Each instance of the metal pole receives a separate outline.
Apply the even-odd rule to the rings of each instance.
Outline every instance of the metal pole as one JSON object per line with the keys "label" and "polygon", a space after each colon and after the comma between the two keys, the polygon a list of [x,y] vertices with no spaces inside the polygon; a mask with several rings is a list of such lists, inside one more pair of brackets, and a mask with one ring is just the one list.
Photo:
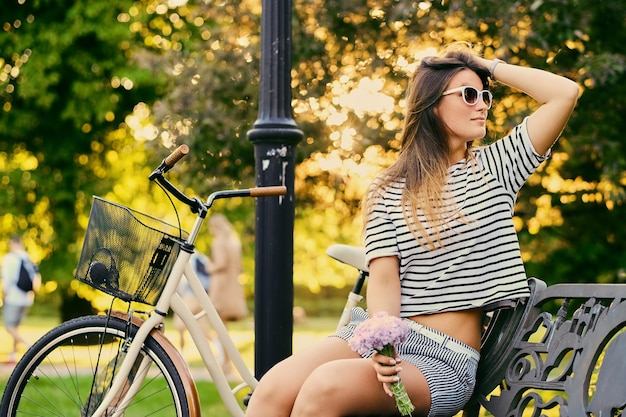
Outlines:
{"label": "metal pole", "polygon": [[287,185],[287,195],[283,197],[265,197],[256,200],[255,252],[255,376],[260,379],[274,364],[292,354],[293,316],[293,246],[295,147],[304,135],[296,126],[292,113],[291,100],[291,0],[262,0],[260,94],[258,117],[253,127],[248,133],[248,138],[254,143],[257,186]]}

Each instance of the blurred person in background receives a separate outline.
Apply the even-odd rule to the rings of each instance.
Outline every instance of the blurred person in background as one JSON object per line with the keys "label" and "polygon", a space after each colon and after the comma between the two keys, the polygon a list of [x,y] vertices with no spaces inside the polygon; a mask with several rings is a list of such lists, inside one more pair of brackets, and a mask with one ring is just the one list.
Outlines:
{"label": "blurred person in background", "polygon": [[[41,277],[35,264],[33,264],[19,236],[12,236],[8,241],[9,252],[3,257],[2,263],[3,318],[4,326],[13,339],[12,348],[9,354],[8,363],[15,363],[19,345],[22,344],[28,347],[29,345],[25,339],[19,333],[18,329],[34,300],[35,292],[38,290],[41,283]],[[21,274],[27,274],[32,283],[30,290],[23,290],[18,284]]]}
{"label": "blurred person in background", "polygon": [[[224,323],[241,320],[247,316],[248,310],[243,287],[239,279],[243,270],[242,261],[242,244],[233,226],[223,214],[214,214],[209,218],[208,225],[210,232],[213,237],[208,266],[208,271],[211,276],[209,295],[220,317]],[[225,352],[221,362],[224,373],[228,376],[231,371],[232,365],[228,356]]]}

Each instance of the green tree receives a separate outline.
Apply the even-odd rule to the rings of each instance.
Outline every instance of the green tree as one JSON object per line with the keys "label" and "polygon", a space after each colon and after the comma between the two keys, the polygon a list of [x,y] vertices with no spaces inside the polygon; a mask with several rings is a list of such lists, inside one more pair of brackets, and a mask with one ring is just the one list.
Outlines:
{"label": "green tree", "polygon": [[156,136],[151,145],[152,149],[184,143],[189,144],[196,160],[192,169],[185,170],[184,184],[193,184],[197,192],[206,193],[218,187],[238,186],[242,182],[250,187],[254,179],[254,158],[253,147],[246,135],[255,119],[258,92],[259,28],[260,6],[256,1],[194,2],[168,7],[164,2],[149,0],[136,1],[127,17],[131,27],[143,41],[144,49],[138,53],[139,61],[157,77],[167,76],[166,94],[151,107],[151,119],[156,129]]}
{"label": "green tree", "polygon": [[[296,230],[298,253],[322,248],[334,240],[358,244],[358,207],[364,189],[370,178],[393,159],[402,122],[404,93],[409,77],[420,57],[454,41],[471,42],[483,55],[551,70],[578,81],[584,94],[550,161],[528,183],[519,198],[516,217],[529,273],[554,282],[564,280],[612,280],[617,269],[626,263],[623,239],[625,226],[619,221],[624,209],[624,150],[619,136],[624,124],[624,37],[625,6],[621,3],[578,0],[521,2],[487,0],[479,2],[444,1],[436,2],[331,0],[294,3],[293,63],[294,115],[306,138],[299,146],[296,189],[298,201]],[[172,39],[147,59],[153,69],[171,68],[169,93],[152,111],[161,139],[191,142],[204,159],[207,171],[197,174],[200,186],[207,184],[207,172],[218,176],[217,182],[251,180],[252,154],[243,134],[255,119],[259,21],[258,2],[224,1],[164,8],[157,15],[154,0],[140,3],[159,24],[146,23],[146,36]],[[488,141],[507,131],[537,105],[524,96],[503,86],[493,87],[498,101],[490,117]],[[337,219],[312,230],[316,222],[308,221],[316,209]],[[316,268],[304,258],[296,267],[296,280]],[[607,23],[617,30],[605,31]],[[185,25],[171,25],[184,19]]]}
{"label": "green tree", "polygon": [[150,101],[156,97],[159,83],[148,71],[138,68],[132,58],[135,36],[120,18],[120,13],[129,9],[133,2],[126,0],[100,1],[23,1],[9,0],[2,4],[2,32],[0,36],[0,167],[1,183],[0,203],[3,208],[3,235],[18,231],[28,231],[29,239],[39,247],[38,260],[44,259],[41,268],[44,278],[68,282],[75,266],[83,230],[78,220],[88,207],[91,195],[104,193],[112,184],[107,178],[117,167],[108,165],[109,152],[117,152],[122,146],[110,135],[141,100]]}

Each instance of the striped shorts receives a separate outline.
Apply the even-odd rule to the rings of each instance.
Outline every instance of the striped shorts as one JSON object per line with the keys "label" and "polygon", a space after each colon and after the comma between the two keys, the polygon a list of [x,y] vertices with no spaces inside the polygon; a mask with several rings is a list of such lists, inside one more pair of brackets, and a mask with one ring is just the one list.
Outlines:
{"label": "striped shorts", "polygon": [[[442,333],[418,324],[407,319],[411,325],[411,331],[405,341],[396,347],[397,354],[401,359],[414,365],[422,372],[428,384],[431,395],[431,406],[428,417],[440,417],[454,415],[463,409],[473,393],[476,381],[476,374],[480,355],[476,350]],[[368,318],[368,314],[361,307],[357,307],[352,310],[350,323],[337,331],[332,337],[339,337],[347,342],[352,336],[355,328],[363,321]],[[374,354],[373,350],[363,357],[370,357]]]}

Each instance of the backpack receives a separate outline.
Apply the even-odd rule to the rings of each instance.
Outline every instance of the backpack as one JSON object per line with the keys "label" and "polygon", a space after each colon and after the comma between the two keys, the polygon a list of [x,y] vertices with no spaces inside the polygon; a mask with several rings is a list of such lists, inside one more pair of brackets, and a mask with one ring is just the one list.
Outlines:
{"label": "backpack", "polygon": [[206,256],[198,254],[195,260],[195,270],[198,277],[202,283],[205,290],[208,291],[209,289],[210,274],[207,267],[206,260]]}
{"label": "backpack", "polygon": [[17,287],[24,292],[28,292],[33,290],[33,283],[35,271],[34,267],[31,262],[29,269],[25,266],[25,262],[30,262],[28,261],[22,260],[17,283]]}

